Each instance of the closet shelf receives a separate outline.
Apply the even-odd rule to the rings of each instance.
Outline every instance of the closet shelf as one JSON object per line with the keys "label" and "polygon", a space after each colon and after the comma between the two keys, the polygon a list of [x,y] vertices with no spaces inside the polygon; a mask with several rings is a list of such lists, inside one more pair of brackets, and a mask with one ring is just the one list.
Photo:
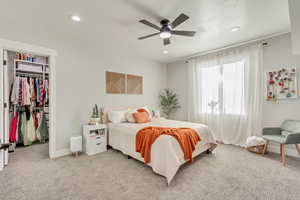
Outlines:
{"label": "closet shelf", "polygon": [[26,60],[22,60],[16,59],[13,61],[18,62],[20,62],[30,64],[37,65],[48,66],[48,64],[41,63],[28,61]]}

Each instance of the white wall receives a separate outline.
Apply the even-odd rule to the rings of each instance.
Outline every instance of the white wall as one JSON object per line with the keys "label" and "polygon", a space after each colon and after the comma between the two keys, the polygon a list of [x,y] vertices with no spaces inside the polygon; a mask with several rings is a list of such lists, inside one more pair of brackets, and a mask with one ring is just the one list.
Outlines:
{"label": "white wall", "polygon": [[[269,71],[275,69],[279,69],[282,67],[297,67],[298,73],[298,93],[300,88],[300,55],[293,55],[291,45],[290,34],[278,37],[269,40],[270,46],[264,48],[264,58],[263,62],[264,66],[264,72]],[[278,101],[278,103],[275,103],[264,101],[263,108],[263,124],[266,126],[276,126],[280,124],[284,119],[295,119],[300,120],[300,97],[296,100],[286,100]]]}
{"label": "white wall", "polygon": [[[82,131],[82,125],[87,122],[94,104],[98,104],[98,106],[116,106],[139,105],[147,105],[152,108],[158,108],[158,95],[161,90],[166,87],[166,69],[165,65],[145,59],[136,55],[129,47],[123,45],[118,39],[106,37],[102,40],[102,45],[96,45],[66,38],[63,40],[39,34],[26,34],[25,32],[7,31],[9,29],[2,29],[0,33],[0,38],[14,40],[57,50],[58,55],[56,62],[56,114],[56,151],[65,150],[69,148],[69,139],[71,136],[80,135]],[[111,71],[141,75],[144,77],[144,95],[109,95],[105,93],[105,70]]]}
{"label": "white wall", "polygon": [[[292,52],[290,34],[287,34],[279,36],[266,40],[270,44],[265,47],[263,52],[264,56],[263,61],[263,67],[265,72],[270,70],[279,69],[283,67],[298,67],[298,92],[300,88],[300,55],[293,55]],[[178,62],[171,63],[167,65],[167,87],[174,89],[178,94],[180,98],[180,102],[182,106],[172,117],[175,119],[187,119],[187,96],[186,92],[187,82],[187,63],[183,61],[176,61]],[[276,126],[280,124],[284,119],[300,119],[300,97],[296,100],[283,100],[276,103],[264,101],[263,108],[263,124],[266,126]]]}
{"label": "white wall", "polygon": [[[300,88],[300,55],[293,55],[291,45],[291,40],[290,34],[285,34],[274,38],[268,39],[269,46],[264,47],[263,67],[265,72],[270,70],[279,69],[283,67],[297,67],[298,71],[298,93]],[[300,97],[296,100],[283,100],[276,103],[264,101],[263,106],[263,124],[265,127],[270,126],[279,126],[282,121],[286,119],[295,119],[300,120]],[[187,64],[183,61],[178,61],[167,65],[167,87],[174,89],[180,97],[180,101],[182,108],[177,111],[172,117],[173,119],[187,120],[187,96],[186,92],[187,84]]]}
{"label": "white wall", "polygon": [[187,63],[184,61],[177,61],[179,62],[172,63],[167,65],[167,87],[171,89],[177,93],[179,101],[181,108],[176,111],[175,113],[171,114],[170,118],[178,120],[187,120],[188,116],[187,115],[187,108],[188,110],[187,103],[187,75],[188,77],[187,70]]}

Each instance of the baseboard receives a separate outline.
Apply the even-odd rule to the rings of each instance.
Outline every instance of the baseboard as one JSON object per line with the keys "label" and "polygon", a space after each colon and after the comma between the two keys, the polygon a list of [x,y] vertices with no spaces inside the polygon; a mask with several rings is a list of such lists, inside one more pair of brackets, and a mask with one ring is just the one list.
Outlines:
{"label": "baseboard", "polygon": [[51,159],[53,159],[64,156],[72,154],[71,153],[69,149],[63,149],[55,151],[54,155],[50,156]]}
{"label": "baseboard", "polygon": [[[286,151],[286,155],[294,157],[299,157],[299,155],[295,147],[293,146],[295,145],[287,145],[285,149]],[[272,143],[274,144],[270,144],[268,148],[268,151],[275,153],[280,154],[280,145],[278,144]]]}

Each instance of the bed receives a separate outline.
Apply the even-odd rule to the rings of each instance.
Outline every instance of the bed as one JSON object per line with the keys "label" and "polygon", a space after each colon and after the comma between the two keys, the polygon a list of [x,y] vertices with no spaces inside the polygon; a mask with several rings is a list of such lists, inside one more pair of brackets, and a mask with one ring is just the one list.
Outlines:
{"label": "bed", "polygon": [[[162,118],[158,119],[154,119],[150,122],[141,124],[125,122],[119,123],[107,123],[108,131],[108,144],[114,149],[121,151],[123,154],[128,155],[144,163],[144,160],[139,153],[135,151],[135,137],[137,132],[141,129],[148,126],[169,127],[177,128],[182,127],[192,128],[197,131],[200,136],[201,140],[197,145],[195,150],[193,153],[193,157],[195,157],[202,153],[206,151],[212,151],[217,147],[216,142],[213,136],[207,126],[202,124],[179,121],[171,120]],[[185,163],[184,156],[181,148],[177,140],[171,136],[165,135],[161,135],[153,144],[151,150],[151,160],[149,164],[155,173],[159,174],[165,177],[169,186],[172,180],[176,174],[181,165]]]}

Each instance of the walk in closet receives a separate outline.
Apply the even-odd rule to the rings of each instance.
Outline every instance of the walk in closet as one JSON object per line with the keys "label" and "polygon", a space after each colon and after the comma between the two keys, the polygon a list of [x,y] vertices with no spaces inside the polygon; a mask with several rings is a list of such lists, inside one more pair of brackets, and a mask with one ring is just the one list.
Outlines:
{"label": "walk in closet", "polygon": [[24,146],[28,146],[40,143],[47,143],[49,139],[49,72],[48,57],[34,55],[22,52],[8,51],[5,50],[3,56],[7,71],[4,78],[6,86],[6,90],[4,93],[6,100],[7,98],[8,105],[4,105],[9,108],[7,113],[6,126],[5,130],[9,132],[9,142],[11,143],[9,151],[14,152],[17,147]]}

